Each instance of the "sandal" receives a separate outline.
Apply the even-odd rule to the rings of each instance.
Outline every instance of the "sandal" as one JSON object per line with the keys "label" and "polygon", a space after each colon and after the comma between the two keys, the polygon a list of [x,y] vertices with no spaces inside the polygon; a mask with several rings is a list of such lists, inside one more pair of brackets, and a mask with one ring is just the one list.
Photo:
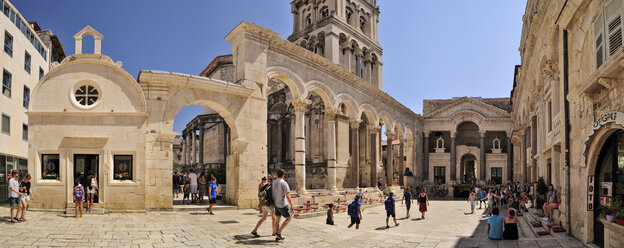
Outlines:
{"label": "sandal", "polygon": [[25,218],[20,218],[19,220],[23,222],[27,221],[26,220]]}
{"label": "sandal", "polygon": [[256,237],[260,237],[261,236],[256,233],[258,232],[252,232],[250,233]]}

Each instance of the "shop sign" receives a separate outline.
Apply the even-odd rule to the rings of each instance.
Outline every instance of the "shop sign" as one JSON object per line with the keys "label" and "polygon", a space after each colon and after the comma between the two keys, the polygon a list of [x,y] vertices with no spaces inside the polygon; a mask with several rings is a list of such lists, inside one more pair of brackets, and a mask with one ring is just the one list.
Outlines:
{"label": "shop sign", "polygon": [[594,176],[590,175],[589,177],[588,175],[588,188],[587,207],[587,211],[593,211],[594,209]]}

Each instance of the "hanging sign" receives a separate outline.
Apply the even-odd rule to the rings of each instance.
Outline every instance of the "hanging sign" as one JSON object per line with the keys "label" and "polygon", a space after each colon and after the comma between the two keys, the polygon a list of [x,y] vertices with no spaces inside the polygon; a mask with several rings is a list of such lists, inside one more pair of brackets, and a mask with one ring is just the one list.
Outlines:
{"label": "hanging sign", "polygon": [[587,211],[593,211],[594,209],[594,184],[595,184],[594,180],[594,176],[588,176],[588,188],[587,207]]}

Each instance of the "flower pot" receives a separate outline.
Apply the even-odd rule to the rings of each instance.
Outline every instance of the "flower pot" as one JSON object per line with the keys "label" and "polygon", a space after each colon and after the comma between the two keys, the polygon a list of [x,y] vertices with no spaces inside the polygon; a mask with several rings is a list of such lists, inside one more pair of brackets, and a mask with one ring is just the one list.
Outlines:
{"label": "flower pot", "polygon": [[620,225],[624,226],[624,219],[616,218],[615,221],[618,225]]}
{"label": "flower pot", "polygon": [[612,215],[606,215],[605,217],[607,218],[605,218],[607,222],[613,222],[614,220],[614,216]]}

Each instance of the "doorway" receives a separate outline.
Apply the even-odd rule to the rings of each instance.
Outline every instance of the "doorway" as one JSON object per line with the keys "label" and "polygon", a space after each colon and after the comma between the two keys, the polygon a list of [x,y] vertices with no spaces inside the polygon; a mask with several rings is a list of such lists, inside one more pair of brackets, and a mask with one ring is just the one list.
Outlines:
{"label": "doorway", "polygon": [[[74,154],[74,179],[80,179],[80,182],[83,186],[86,192],[90,184],[89,174],[92,172],[99,184],[100,181],[99,176],[99,154]],[[94,197],[94,203],[99,203],[99,191]]]}
{"label": "doorway", "polygon": [[476,158],[473,154],[467,154],[461,157],[461,170],[463,183],[469,184],[473,184],[476,183],[476,168],[475,164]]}

